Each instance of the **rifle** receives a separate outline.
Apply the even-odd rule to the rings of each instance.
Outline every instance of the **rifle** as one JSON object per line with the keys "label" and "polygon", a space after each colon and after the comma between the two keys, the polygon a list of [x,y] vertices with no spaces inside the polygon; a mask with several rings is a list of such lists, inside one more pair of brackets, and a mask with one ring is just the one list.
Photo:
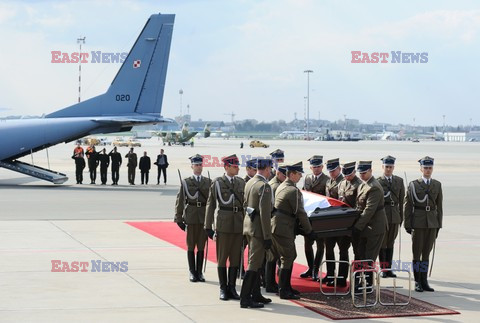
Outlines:
{"label": "rifle", "polygon": [[[208,260],[208,255],[209,243],[209,239],[207,236],[206,242],[206,246],[204,260],[204,270],[202,271],[206,272],[206,267]],[[208,172],[207,170],[209,180],[211,181],[210,176],[209,170]],[[208,199],[207,197],[207,201],[208,203]]]}

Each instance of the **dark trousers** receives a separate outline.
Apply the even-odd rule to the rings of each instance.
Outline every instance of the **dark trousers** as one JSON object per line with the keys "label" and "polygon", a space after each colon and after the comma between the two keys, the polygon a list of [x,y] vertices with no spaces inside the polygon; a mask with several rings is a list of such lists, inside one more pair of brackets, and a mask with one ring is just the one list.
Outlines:
{"label": "dark trousers", "polygon": [[95,167],[91,167],[93,168],[89,168],[91,182],[95,183],[94,182],[96,181],[97,173],[97,168]]}
{"label": "dark trousers", "polygon": [[112,172],[112,179],[113,183],[117,184],[119,179],[119,167],[112,166],[111,170]]}
{"label": "dark trousers", "polygon": [[167,180],[167,172],[166,174],[167,167],[165,166],[158,166],[157,185],[158,184],[160,183],[160,177],[162,172],[163,172],[163,176],[164,182],[165,184]]}
{"label": "dark trousers", "polygon": [[82,183],[83,181],[83,171],[84,167],[81,167],[77,166],[76,169],[76,179],[77,183]]}
{"label": "dark trousers", "polygon": [[149,176],[149,171],[141,171],[141,184],[148,184]]}
{"label": "dark trousers", "polygon": [[128,169],[128,181],[130,184],[134,184],[135,178],[135,173],[136,167],[133,167],[129,166]]}
{"label": "dark trousers", "polygon": [[106,184],[107,180],[107,173],[108,167],[100,167],[100,172],[101,180],[102,184]]}

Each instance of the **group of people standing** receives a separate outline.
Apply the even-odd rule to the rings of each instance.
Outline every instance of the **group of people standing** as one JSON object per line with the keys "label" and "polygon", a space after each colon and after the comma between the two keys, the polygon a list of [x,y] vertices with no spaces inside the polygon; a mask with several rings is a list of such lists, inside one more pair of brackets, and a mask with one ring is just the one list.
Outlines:
{"label": "group of people standing", "polygon": [[[235,155],[222,158],[225,174],[212,180],[202,176],[203,158],[200,154],[190,157],[193,176],[183,179],[176,201],[174,221],[186,232],[189,278],[191,282],[205,281],[202,271],[206,241],[210,238],[216,241],[217,269],[221,300],[237,299],[242,308],[259,308],[272,301],[261,294],[261,285],[266,286],[266,292],[275,292],[283,299],[299,299],[298,293],[290,284],[293,265],[296,255],[295,238],[300,230],[305,238],[305,252],[309,269],[301,274],[302,278],[311,278],[333,287],[335,276],[337,286],[346,286],[349,273],[349,249],[352,245],[356,261],[362,261],[368,269],[373,267],[373,263],[379,256],[383,277],[396,277],[390,269],[393,255],[393,246],[402,221],[407,232],[412,235],[413,267],[417,291],[433,291],[427,280],[430,251],[442,225],[442,191],[440,182],[432,179],[433,159],[427,156],[419,160],[422,177],[410,183],[406,195],[402,178],[393,175],[395,158],[391,156],[382,157],[383,175],[377,178],[372,175],[372,161],[349,162],[341,165],[338,158],[327,160],[326,165],[329,176],[323,173],[323,156],[315,155],[309,159],[311,174],[306,176],[303,189],[341,200],[358,211],[359,217],[352,229],[352,235],[322,239],[314,233],[303,204],[302,194],[297,185],[304,172],[302,162],[284,163],[284,152],[278,149],[270,154],[272,158],[254,158],[247,162],[247,176],[243,179],[237,176],[239,171],[239,158]],[[248,263],[240,294],[235,289],[236,282],[243,259],[244,239],[248,242]],[[334,262],[327,262],[327,275],[323,278],[318,275],[324,253],[327,260],[335,260],[334,248],[337,244],[340,251],[339,258],[347,263],[340,263],[337,274]],[[373,274],[366,272],[366,287],[356,283],[356,288],[372,288]],[[276,280],[277,264],[279,265],[278,284]],[[316,242],[316,253],[312,248]]]}
{"label": "group of people standing", "polygon": [[[122,157],[115,146],[107,155],[106,148],[104,148],[99,152],[97,152],[94,145],[90,145],[85,152],[82,146],[78,143],[73,152],[72,158],[75,162],[76,174],[76,184],[83,184],[83,170],[88,165],[90,180],[90,184],[96,184],[98,166],[100,166],[100,173],[101,185],[107,185],[107,179],[108,167],[111,167],[112,185],[118,185],[119,177],[119,171],[122,164]],[[137,165],[140,171],[142,185],[148,185],[149,179],[149,174],[151,167],[151,160],[146,151],[138,161],[137,155],[132,147],[125,156],[127,160],[128,178],[129,185],[135,185],[135,178]],[[161,174],[163,173],[163,179],[165,186],[167,181],[167,175],[166,171],[169,166],[167,156],[162,148],[154,164],[158,167],[157,184],[159,186]],[[87,162],[84,161],[86,156]]]}

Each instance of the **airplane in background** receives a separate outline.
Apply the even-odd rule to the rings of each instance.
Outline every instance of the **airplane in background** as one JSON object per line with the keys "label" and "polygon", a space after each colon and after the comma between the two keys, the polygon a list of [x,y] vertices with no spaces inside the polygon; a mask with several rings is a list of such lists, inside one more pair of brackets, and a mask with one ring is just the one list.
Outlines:
{"label": "airplane in background", "polygon": [[391,131],[386,131],[385,126],[384,124],[383,128],[383,132],[381,133],[377,133],[367,136],[371,140],[379,140],[383,141],[394,140],[402,140],[404,137],[404,131],[402,130],[397,133],[395,133]]}
{"label": "airplane in background", "polygon": [[0,167],[32,176],[58,184],[64,183],[69,178],[64,174],[19,161],[20,158],[62,142],[67,143],[90,134],[107,133],[129,131],[134,125],[151,124],[174,121],[161,117],[161,111],[175,14],[154,14],[148,20],[106,93],[46,115],[42,118],[36,119],[0,120]]}
{"label": "airplane in background", "polygon": [[[182,145],[184,146],[192,144],[189,141],[199,133],[198,131],[189,131],[189,123],[184,123],[181,131],[160,131],[152,132],[156,135],[162,138],[163,144],[174,145]],[[210,129],[210,124],[206,123],[204,130],[204,137],[206,138],[210,137],[211,132]]]}

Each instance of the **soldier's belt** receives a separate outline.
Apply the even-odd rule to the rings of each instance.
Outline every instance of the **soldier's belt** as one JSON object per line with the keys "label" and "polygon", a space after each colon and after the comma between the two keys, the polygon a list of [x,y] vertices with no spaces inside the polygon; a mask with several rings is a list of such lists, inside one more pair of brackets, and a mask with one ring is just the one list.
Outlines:
{"label": "soldier's belt", "polygon": [[424,207],[419,207],[415,206],[416,211],[417,210],[421,210],[426,211],[428,212],[432,210],[432,208],[428,205]]}
{"label": "soldier's belt", "polygon": [[202,202],[188,202],[187,204],[191,206],[202,207],[206,206],[206,203]]}
{"label": "soldier's belt", "polygon": [[391,202],[386,202],[385,201],[384,206],[389,206],[393,207],[397,205],[394,201],[389,201]]}
{"label": "soldier's belt", "polygon": [[241,207],[231,207],[219,206],[219,209],[225,211],[230,211],[236,213],[243,210],[242,209]]}

